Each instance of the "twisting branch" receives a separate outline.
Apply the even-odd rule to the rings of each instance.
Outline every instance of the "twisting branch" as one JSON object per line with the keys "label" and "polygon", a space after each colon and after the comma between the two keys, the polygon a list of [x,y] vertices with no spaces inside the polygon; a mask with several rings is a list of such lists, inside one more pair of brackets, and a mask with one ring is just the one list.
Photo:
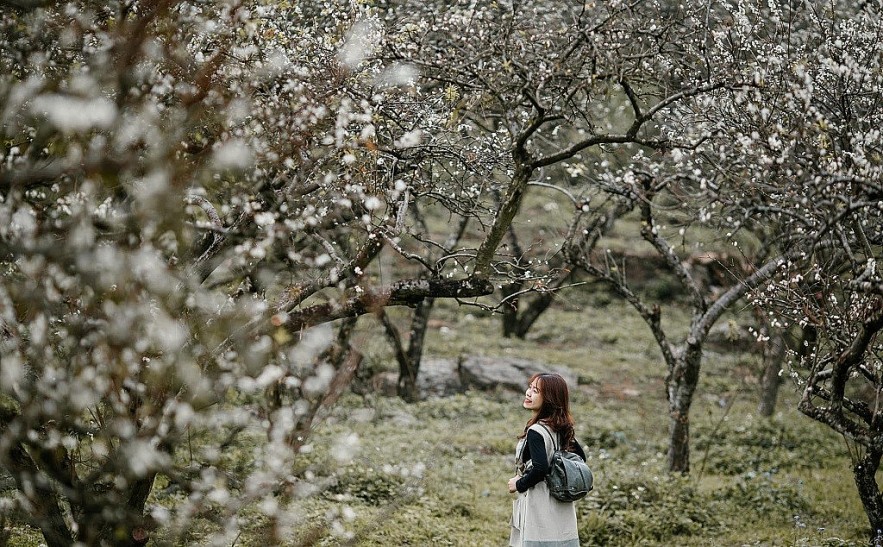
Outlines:
{"label": "twisting branch", "polygon": [[691,338],[698,340],[704,339],[712,327],[724,312],[734,303],[741,298],[749,291],[755,288],[771,277],[774,273],[787,259],[783,256],[778,256],[767,262],[744,280],[738,282],[718,298],[714,302],[694,325],[691,330]]}
{"label": "twisting branch", "polygon": [[369,234],[367,240],[352,260],[340,268],[332,270],[329,274],[311,282],[292,286],[286,290],[276,307],[278,311],[287,312],[293,309],[307,298],[322,289],[330,287],[338,283],[341,279],[354,276],[359,277],[371,261],[375,258],[382,248],[385,240],[379,230]]}
{"label": "twisting branch", "polygon": [[209,200],[204,197],[190,194],[186,198],[187,203],[199,206],[208,218],[211,228],[211,242],[202,254],[191,264],[191,269],[198,274],[200,283],[205,280],[211,272],[207,266],[208,261],[217,253],[226,237],[227,231],[213,204]]}
{"label": "twisting branch", "polygon": [[642,237],[652,245],[663,258],[668,267],[680,280],[683,287],[689,292],[694,309],[704,313],[707,306],[697,284],[667,240],[661,236],[655,223],[652,211],[652,203],[656,191],[652,184],[653,179],[647,176],[641,176],[642,198],[639,203],[642,223],[641,232]]}
{"label": "twisting branch", "polygon": [[337,301],[315,305],[290,312],[285,326],[292,331],[298,331],[336,319],[361,315],[377,311],[385,306],[404,305],[415,305],[424,298],[436,297],[443,298],[471,298],[493,294],[494,285],[486,279],[470,278],[462,280],[446,280],[436,279],[404,280],[385,287],[373,289],[365,289],[358,287],[349,295]]}

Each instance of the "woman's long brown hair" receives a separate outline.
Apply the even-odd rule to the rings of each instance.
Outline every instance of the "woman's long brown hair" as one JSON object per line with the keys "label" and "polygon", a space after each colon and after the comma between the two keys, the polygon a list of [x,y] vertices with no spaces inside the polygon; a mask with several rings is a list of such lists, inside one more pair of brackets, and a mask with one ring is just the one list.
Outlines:
{"label": "woman's long brown hair", "polygon": [[523,433],[518,438],[525,437],[529,428],[540,421],[558,433],[561,440],[560,448],[568,450],[574,440],[574,421],[569,409],[569,393],[567,383],[560,375],[553,373],[539,373],[532,376],[528,383],[528,386],[538,379],[538,388],[543,401],[539,412],[528,421]]}

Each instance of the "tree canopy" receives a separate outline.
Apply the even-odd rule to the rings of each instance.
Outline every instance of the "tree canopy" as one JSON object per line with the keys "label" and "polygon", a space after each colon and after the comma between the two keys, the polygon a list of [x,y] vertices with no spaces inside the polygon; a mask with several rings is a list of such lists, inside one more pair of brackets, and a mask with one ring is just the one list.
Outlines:
{"label": "tree canopy", "polygon": [[[669,401],[685,420],[699,364],[680,366],[725,306],[745,295],[784,326],[804,329],[806,349],[795,354],[794,377],[805,390],[800,409],[866,449],[874,471],[883,452],[876,401],[850,389],[858,381],[880,394],[881,277],[880,84],[879,8],[868,4],[623,1],[560,3],[333,0],[295,3],[261,0],[186,2],[6,0],[0,18],[4,47],[0,48],[0,267],[0,461],[15,479],[19,494],[12,502],[42,531],[49,545],[112,544],[156,526],[182,530],[195,514],[212,514],[228,539],[237,537],[237,508],[259,501],[281,526],[290,521],[284,497],[307,495],[318,487],[291,474],[292,463],[321,412],[344,390],[361,358],[348,342],[356,317],[396,305],[416,306],[438,297],[496,308],[494,292],[512,281],[553,282],[564,266],[541,256],[582,263],[583,270],[616,282],[589,252],[604,221],[634,210],[643,222],[641,235],[692,288],[680,254],[691,228],[710,229],[735,246],[747,265],[726,298],[715,299],[691,288],[695,328],[680,347],[654,330],[670,366]],[[535,257],[514,251],[505,242],[527,193],[557,191],[573,204],[570,232],[545,239]],[[262,438],[250,468],[231,478],[223,448],[248,435]],[[186,493],[174,511],[144,505],[160,474]],[[856,480],[874,530],[883,529],[883,502],[871,476]],[[668,206],[678,208],[682,231],[675,236],[657,221]],[[742,234],[760,243],[754,250],[738,246]],[[655,308],[637,306],[652,323]],[[381,267],[379,256],[391,257],[392,270]]]}

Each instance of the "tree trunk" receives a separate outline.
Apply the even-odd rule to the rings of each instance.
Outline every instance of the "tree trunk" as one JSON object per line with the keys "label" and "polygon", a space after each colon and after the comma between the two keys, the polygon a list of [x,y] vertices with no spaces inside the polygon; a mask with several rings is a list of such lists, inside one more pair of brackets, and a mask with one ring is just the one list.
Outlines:
{"label": "tree trunk", "polygon": [[412,318],[411,328],[407,351],[405,354],[406,358],[400,362],[400,371],[397,389],[399,395],[404,401],[413,402],[419,400],[419,393],[417,382],[425,340],[425,336],[428,329],[428,323],[434,303],[434,299],[428,298],[419,303]]}
{"label": "tree trunk", "polygon": [[[139,515],[143,515],[145,505],[155,483],[156,473],[150,473],[145,477],[136,481],[131,490],[127,504],[128,509]],[[137,529],[139,526],[135,526]]]}
{"label": "tree trunk", "polygon": [[[502,318],[503,334],[504,338],[510,338],[516,335],[519,321],[518,317],[519,305],[519,297],[515,296],[524,288],[524,281],[518,280],[502,286],[501,290],[504,302],[502,313]],[[507,232],[510,248],[515,257],[520,257],[524,255],[518,236],[513,226],[510,224]],[[494,191],[495,201],[500,202],[498,192]]]}
{"label": "tree trunk", "polygon": [[[15,444],[9,452],[9,458],[18,489],[24,494],[31,506],[29,513],[33,518],[33,524],[39,527],[44,537],[47,547],[67,547],[73,544],[73,537],[64,519],[56,493],[48,483],[49,479],[40,472],[30,455],[20,444]],[[29,477],[29,481],[25,482],[24,477]]]}
{"label": "tree trunk", "polygon": [[701,345],[696,344],[688,345],[683,356],[676,359],[666,382],[667,391],[669,402],[669,448],[667,462],[669,472],[687,474],[690,469],[690,422],[689,413],[692,403],[692,399],[699,377],[702,355]]}
{"label": "tree trunk", "polygon": [[[335,371],[324,397],[314,399],[309,402],[306,412],[297,418],[293,429],[285,428],[280,432],[272,421],[268,433],[268,439],[277,439],[283,436],[294,454],[298,454],[301,448],[307,440],[314,425],[327,417],[330,408],[349,385],[355,375],[362,360],[362,355],[352,347],[350,343],[358,318],[352,317],[344,320],[340,323],[335,342],[319,356],[316,363],[323,361],[331,364]],[[295,391],[295,397],[303,397],[303,392]],[[310,400],[305,398],[301,400]]]}
{"label": "tree trunk", "polygon": [[[127,547],[145,544],[148,538],[148,525],[144,516],[144,507],[154,484],[156,473],[150,473],[145,477],[134,481],[131,486],[128,499],[120,510],[126,513],[119,521],[102,526],[100,532],[93,530],[89,530],[79,536],[78,540],[87,544],[115,545],[122,547]],[[101,507],[93,507],[92,523],[86,523],[88,527],[98,525],[101,521]]]}
{"label": "tree trunk", "polygon": [[758,406],[758,412],[760,416],[769,417],[774,415],[779,388],[781,384],[781,379],[780,374],[782,367],[782,363],[785,356],[785,346],[784,341],[781,335],[774,335],[769,339],[769,343],[764,352],[766,364],[761,380],[761,386],[760,400]]}
{"label": "tree trunk", "polygon": [[503,338],[510,338],[515,336],[518,329],[519,322],[518,318],[519,298],[511,295],[518,293],[522,288],[522,282],[515,282],[503,286],[502,291],[502,296],[506,301],[502,309],[502,316]]}
{"label": "tree trunk", "polygon": [[854,480],[867,517],[870,525],[870,538],[869,545],[876,547],[883,547],[883,498],[875,479],[875,475],[880,463],[882,453],[876,450],[868,449],[867,453],[853,467]]}
{"label": "tree trunk", "polygon": [[[519,314],[520,300],[517,296],[507,301],[503,309],[503,336],[507,338],[514,336],[520,339],[525,339],[527,334],[538,319],[552,304],[554,297],[554,291],[561,287],[571,276],[574,270],[569,264],[567,269],[550,286],[550,290],[537,293],[534,298],[526,300],[527,304]],[[503,286],[503,294],[505,298],[522,290],[524,283],[518,282]]]}
{"label": "tree trunk", "polygon": [[529,331],[536,321],[550,306],[553,300],[553,292],[543,292],[529,302],[528,306],[521,315],[516,325],[515,336],[520,339],[524,339]]}
{"label": "tree trunk", "polygon": [[434,303],[434,298],[427,298],[418,303],[411,320],[411,326],[407,349],[399,331],[385,312],[381,311],[379,317],[394,353],[395,358],[399,366],[399,373],[397,385],[397,395],[407,402],[416,402],[419,398],[419,392],[417,382],[428,323]]}
{"label": "tree trunk", "polygon": [[670,408],[669,439],[669,448],[667,462],[669,472],[688,474],[690,464],[689,441],[689,405],[686,409],[682,408]]}

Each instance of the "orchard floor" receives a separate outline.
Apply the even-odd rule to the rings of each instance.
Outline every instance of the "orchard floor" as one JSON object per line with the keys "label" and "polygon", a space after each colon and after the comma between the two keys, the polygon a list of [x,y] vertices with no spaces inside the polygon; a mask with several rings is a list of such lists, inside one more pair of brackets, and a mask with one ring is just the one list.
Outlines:
{"label": "orchard floor", "polygon": [[[797,392],[790,380],[783,384],[775,417],[757,417],[757,378],[762,366],[760,356],[723,347],[709,348],[691,414],[691,473],[672,477],[664,471],[667,442],[667,405],[663,388],[664,365],[648,329],[631,309],[613,299],[559,303],[544,315],[525,341],[498,337],[500,317],[440,304],[427,343],[426,354],[447,357],[469,354],[516,356],[570,368],[581,379],[570,395],[578,433],[595,474],[596,489],[577,505],[580,533],[583,546],[744,546],[826,546],[865,545],[868,525],[853,484],[846,441],[795,411]],[[239,516],[245,526],[234,546],[303,545],[412,546],[505,546],[512,499],[505,484],[513,472],[515,438],[530,416],[520,407],[521,393],[511,391],[473,392],[409,404],[391,396],[346,394],[310,439],[310,450],[298,457],[296,473],[327,484],[318,494],[297,502],[299,520],[282,529],[269,523],[258,509]],[[366,317],[356,343],[364,355],[363,376],[396,368],[374,318]],[[154,544],[202,545],[211,525],[197,523],[187,538],[168,541],[158,530]],[[39,545],[39,536],[21,528],[9,545]],[[675,333],[684,317],[666,318]]]}

